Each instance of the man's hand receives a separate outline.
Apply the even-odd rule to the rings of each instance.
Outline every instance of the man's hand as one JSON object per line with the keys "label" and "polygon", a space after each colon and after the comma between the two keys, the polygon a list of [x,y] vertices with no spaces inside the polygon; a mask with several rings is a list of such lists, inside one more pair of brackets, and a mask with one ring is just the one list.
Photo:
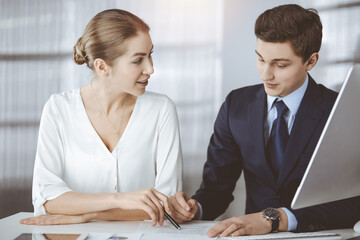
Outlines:
{"label": "man's hand", "polygon": [[183,192],[178,191],[174,195],[169,198],[171,213],[170,215],[174,218],[174,220],[180,223],[193,220],[195,217],[195,219],[199,218],[200,210],[197,201],[189,197]]}
{"label": "man's hand", "polygon": [[246,235],[258,235],[270,233],[272,228],[271,226],[271,222],[263,217],[262,212],[250,214],[237,217],[233,217],[229,219],[224,220],[218,223],[207,232],[208,237],[214,237],[219,235],[219,237],[225,237],[230,236],[232,237]]}

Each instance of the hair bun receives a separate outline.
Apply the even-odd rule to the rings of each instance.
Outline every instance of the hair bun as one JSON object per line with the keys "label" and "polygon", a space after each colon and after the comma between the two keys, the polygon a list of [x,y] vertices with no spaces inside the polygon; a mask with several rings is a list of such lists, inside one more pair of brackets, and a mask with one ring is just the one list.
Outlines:
{"label": "hair bun", "polygon": [[87,63],[87,58],[85,49],[85,45],[82,40],[82,37],[80,37],[74,46],[73,51],[73,59],[76,64],[81,65],[85,63]]}
{"label": "hair bun", "polygon": [[73,59],[75,63],[80,65],[86,63],[87,67],[94,71],[95,69],[94,64],[94,60],[98,58],[103,59],[107,64],[112,65],[115,59],[124,54],[126,50],[125,48],[124,41],[137,35],[140,31],[148,34],[149,30],[148,25],[139,18],[131,13],[120,9],[107,9],[95,15],[88,23],[81,37],[77,41],[73,49]]}

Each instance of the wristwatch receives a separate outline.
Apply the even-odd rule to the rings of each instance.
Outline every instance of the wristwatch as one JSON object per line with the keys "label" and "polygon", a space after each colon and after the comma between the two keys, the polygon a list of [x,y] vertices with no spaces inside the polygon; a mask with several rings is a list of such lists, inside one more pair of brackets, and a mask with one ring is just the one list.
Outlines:
{"label": "wristwatch", "polygon": [[272,222],[272,228],[271,232],[277,232],[279,227],[280,215],[279,211],[277,209],[273,208],[267,208],[262,211],[263,215],[263,217]]}

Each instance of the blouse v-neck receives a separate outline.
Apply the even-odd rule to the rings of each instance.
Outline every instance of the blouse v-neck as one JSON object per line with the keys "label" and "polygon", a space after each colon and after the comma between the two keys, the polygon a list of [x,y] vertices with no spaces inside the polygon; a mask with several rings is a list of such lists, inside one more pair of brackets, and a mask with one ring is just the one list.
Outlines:
{"label": "blouse v-neck", "polygon": [[136,101],[135,102],[134,107],[131,114],[127,124],[122,135],[115,145],[112,151],[108,149],[96,130],[93,125],[86,111],[85,105],[82,97],[80,87],[77,91],[79,96],[79,102],[85,118],[88,126],[91,130],[92,134],[96,136],[97,140],[104,150],[115,158],[116,152],[119,145],[125,141],[124,138],[126,139],[127,132],[130,131],[127,129],[131,128],[131,127],[133,120],[132,120],[137,113],[137,107],[139,100],[141,96],[137,97]]}

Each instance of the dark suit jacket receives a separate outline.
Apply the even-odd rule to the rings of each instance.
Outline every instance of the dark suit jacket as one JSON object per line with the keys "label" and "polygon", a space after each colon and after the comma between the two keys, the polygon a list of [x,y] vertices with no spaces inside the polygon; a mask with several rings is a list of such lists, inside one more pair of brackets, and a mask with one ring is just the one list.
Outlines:
{"label": "dark suit jacket", "polygon": [[[360,198],[354,198],[297,210],[291,210],[290,204],[302,178],[337,96],[335,92],[315,83],[309,75],[309,83],[296,115],[287,146],[282,167],[277,180],[275,177],[265,156],[264,129],[264,123],[266,116],[267,95],[262,84],[238,89],[231,92],[227,97],[220,110],[215,123],[214,130],[208,149],[208,155],[203,172],[203,181],[200,188],[193,197],[203,206],[203,219],[214,219],[224,212],[233,199],[232,193],[238,179],[243,170],[246,187],[246,214],[259,212],[268,207],[285,207],[292,211],[297,219],[298,223],[297,231],[310,231],[326,229],[352,227],[360,217]],[[327,187],[325,182],[323,187]]]}

